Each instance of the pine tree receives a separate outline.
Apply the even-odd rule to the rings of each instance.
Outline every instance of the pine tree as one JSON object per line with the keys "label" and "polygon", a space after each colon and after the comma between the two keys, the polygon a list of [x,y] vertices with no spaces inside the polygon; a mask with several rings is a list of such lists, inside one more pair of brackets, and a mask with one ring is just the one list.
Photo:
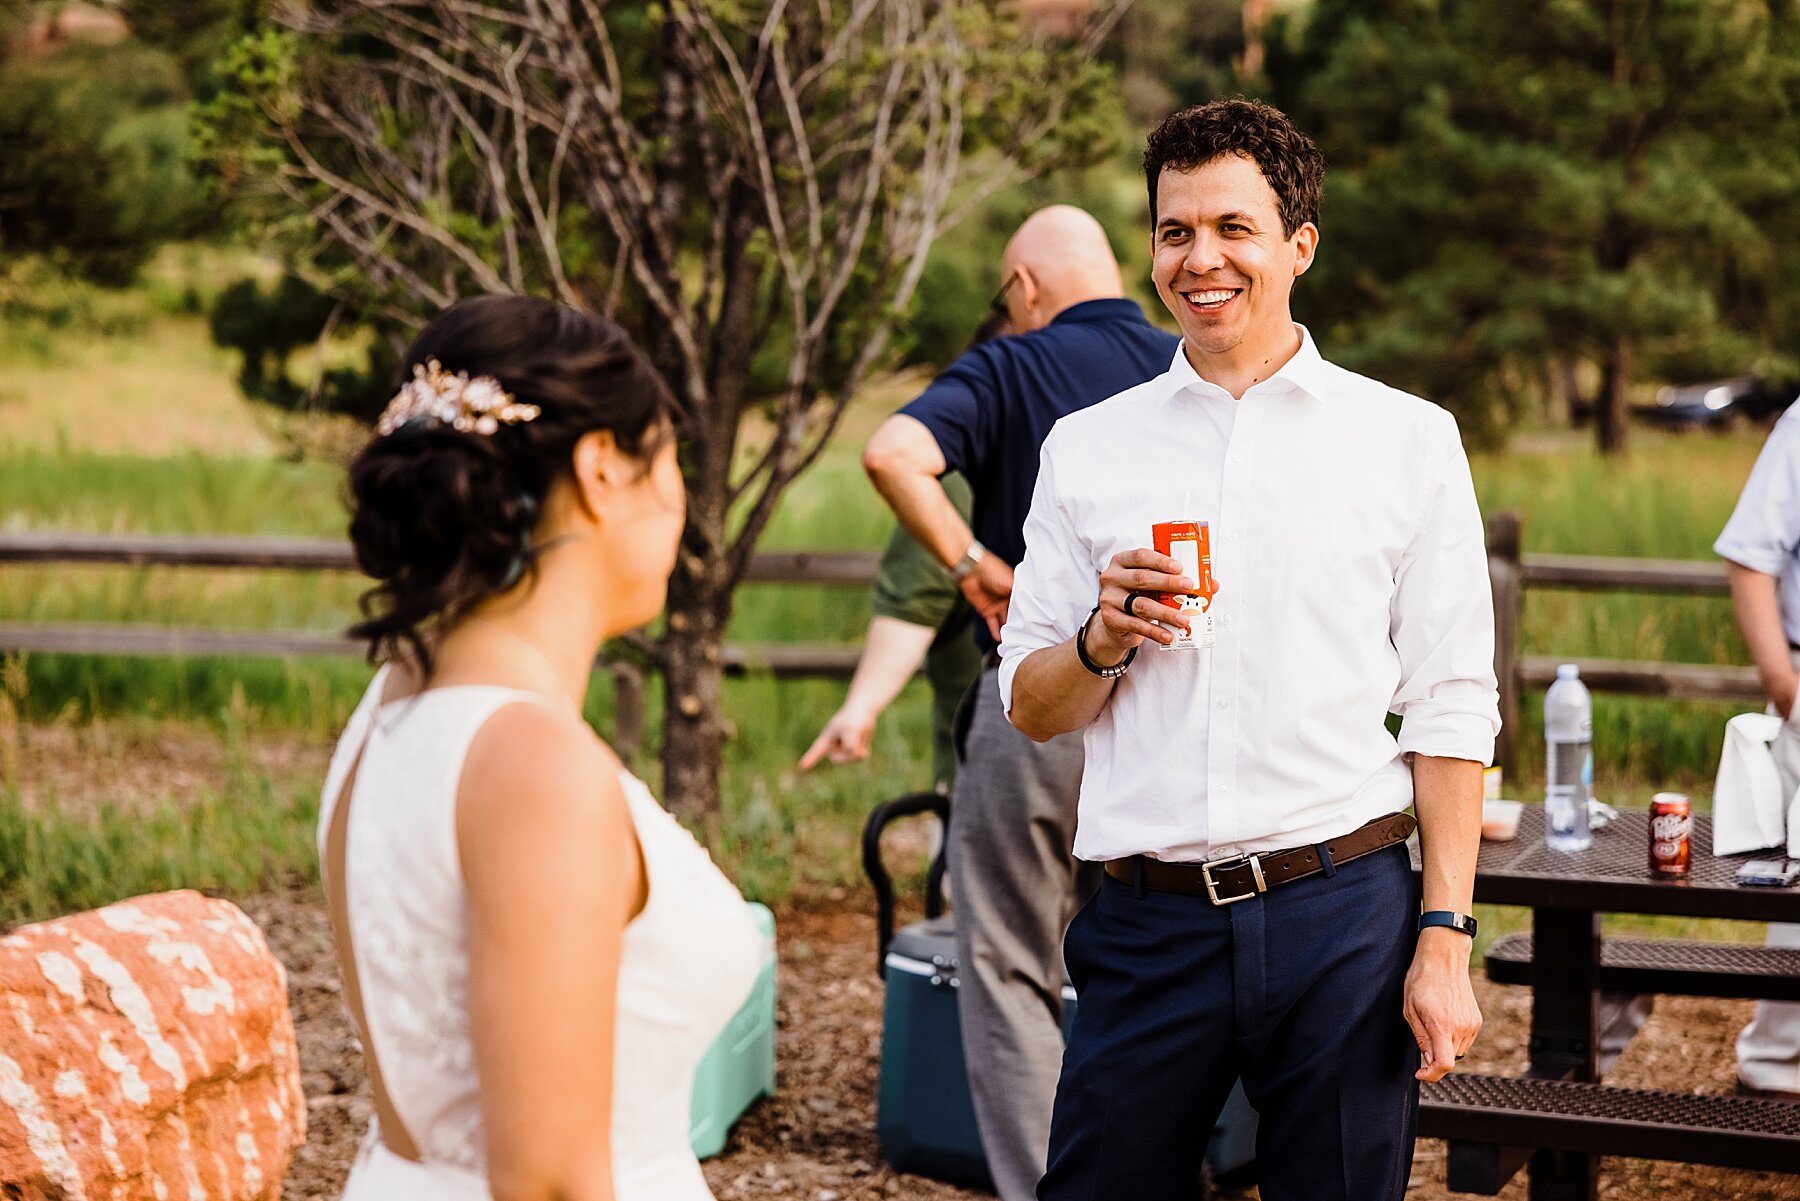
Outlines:
{"label": "pine tree", "polygon": [[1301,287],[1296,305],[1343,360],[1447,404],[1478,428],[1503,425],[1561,364],[1591,363],[1600,448],[1623,452],[1633,386],[1646,379],[1788,368],[1797,325],[1794,197],[1800,194],[1800,5],[1781,0],[1320,0],[1303,21],[1286,22],[1270,60],[1273,91],[1319,140],[1329,163],[1320,269]]}

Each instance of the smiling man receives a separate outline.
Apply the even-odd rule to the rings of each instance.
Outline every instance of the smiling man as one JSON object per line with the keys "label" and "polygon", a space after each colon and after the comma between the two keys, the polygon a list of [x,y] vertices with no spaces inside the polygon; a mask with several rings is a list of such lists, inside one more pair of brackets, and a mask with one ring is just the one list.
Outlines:
{"label": "smiling man", "polygon": [[[1258,1182],[1263,1201],[1398,1200],[1408,1183],[1420,1081],[1442,1078],[1481,1027],[1468,976],[1482,768],[1499,728],[1484,534],[1455,421],[1441,408],[1328,363],[1290,314],[1290,292],[1318,253],[1322,160],[1313,144],[1272,107],[1232,99],[1174,113],[1150,135],[1146,154],[1156,289],[1184,335],[1167,373],[1057,422],[1045,443],[1001,649],[1000,688],[1010,721],[1035,740],[1083,730],[1086,754],[1075,855],[1106,866],[1100,890],[1069,927],[1064,954],[1081,1001],[1058,1087],[1043,1201],[1187,1201],[1211,1127],[1236,1079],[1261,1115]],[[1186,561],[1150,548],[1157,523],[1195,548]],[[1418,827],[1423,884],[1412,878],[1404,841]]]}

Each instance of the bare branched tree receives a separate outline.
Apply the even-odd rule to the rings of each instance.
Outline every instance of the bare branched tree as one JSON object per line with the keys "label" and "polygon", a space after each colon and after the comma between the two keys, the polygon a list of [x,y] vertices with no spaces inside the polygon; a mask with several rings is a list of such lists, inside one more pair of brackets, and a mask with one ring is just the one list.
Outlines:
{"label": "bare branched tree", "polygon": [[207,140],[222,175],[300,271],[400,331],[465,294],[528,291],[611,314],[631,328],[692,414],[683,459],[690,516],[671,586],[666,634],[640,647],[666,675],[665,794],[688,817],[717,811],[723,739],[721,645],[735,590],[784,490],[817,458],[911,302],[933,240],[999,190],[1058,166],[1092,161],[1118,143],[1109,75],[1093,58],[1125,4],[1099,5],[1079,40],[1033,35],[988,0],[513,0],[318,0],[282,13],[280,30],[241,42],[228,61],[238,88],[206,112]]}

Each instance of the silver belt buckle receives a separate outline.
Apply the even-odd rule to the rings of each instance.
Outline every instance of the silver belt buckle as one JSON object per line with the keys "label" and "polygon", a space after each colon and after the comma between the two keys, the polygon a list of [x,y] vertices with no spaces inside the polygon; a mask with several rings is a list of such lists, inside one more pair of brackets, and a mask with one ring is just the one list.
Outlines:
{"label": "silver belt buckle", "polygon": [[[1267,891],[1258,854],[1240,854],[1223,857],[1202,864],[1202,878],[1209,900],[1216,906],[1223,906],[1247,900]],[[1213,869],[1236,866],[1246,862],[1251,869],[1254,887],[1253,891],[1240,895],[1221,898],[1217,890],[1218,882],[1213,877]]]}

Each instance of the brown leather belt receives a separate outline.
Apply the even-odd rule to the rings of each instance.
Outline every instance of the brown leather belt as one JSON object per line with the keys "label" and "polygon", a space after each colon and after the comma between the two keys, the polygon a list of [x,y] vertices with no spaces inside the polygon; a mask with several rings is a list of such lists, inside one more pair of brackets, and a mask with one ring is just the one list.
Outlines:
{"label": "brown leather belt", "polygon": [[1400,813],[1378,818],[1339,838],[1284,850],[1222,857],[1205,863],[1171,863],[1138,856],[1108,861],[1104,865],[1107,875],[1135,887],[1141,875],[1143,886],[1151,890],[1206,897],[1215,905],[1226,905],[1246,900],[1279,885],[1316,875],[1325,870],[1321,849],[1336,867],[1406,840],[1418,826],[1412,814]]}

